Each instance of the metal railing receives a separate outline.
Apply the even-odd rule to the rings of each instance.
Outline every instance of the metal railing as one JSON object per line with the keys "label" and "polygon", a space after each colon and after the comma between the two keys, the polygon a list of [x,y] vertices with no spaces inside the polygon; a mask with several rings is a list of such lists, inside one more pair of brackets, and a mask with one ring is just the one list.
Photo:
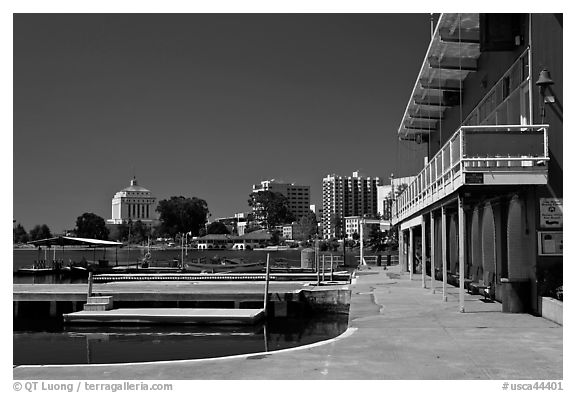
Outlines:
{"label": "metal railing", "polygon": [[501,183],[496,180],[489,184],[514,184],[514,175],[523,175],[522,180],[517,184],[541,184],[542,176],[534,177],[533,182],[525,176],[534,173],[540,174],[547,170],[548,152],[547,125],[487,125],[483,126],[461,126],[394,202],[392,206],[393,223],[407,218],[422,209],[450,194],[464,184],[485,184],[482,179],[483,173],[498,173],[498,179],[504,179],[503,175],[511,175]]}

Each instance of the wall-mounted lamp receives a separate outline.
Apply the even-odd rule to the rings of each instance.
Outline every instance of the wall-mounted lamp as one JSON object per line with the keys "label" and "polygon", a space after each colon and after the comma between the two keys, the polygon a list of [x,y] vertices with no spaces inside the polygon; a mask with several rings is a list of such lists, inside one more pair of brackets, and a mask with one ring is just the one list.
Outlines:
{"label": "wall-mounted lamp", "polygon": [[539,88],[540,96],[542,97],[541,104],[541,122],[544,123],[545,113],[545,104],[551,104],[555,103],[555,96],[548,91],[550,86],[554,84],[554,82],[551,77],[550,73],[547,69],[543,69],[540,73],[536,84]]}

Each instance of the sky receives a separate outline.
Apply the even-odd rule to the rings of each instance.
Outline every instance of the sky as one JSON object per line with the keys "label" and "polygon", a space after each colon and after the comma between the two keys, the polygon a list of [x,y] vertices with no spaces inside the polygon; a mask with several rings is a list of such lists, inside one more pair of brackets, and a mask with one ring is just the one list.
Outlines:
{"label": "sky", "polygon": [[133,175],[160,200],[175,196],[205,198],[213,219],[249,210],[247,200],[253,184],[272,179],[311,186],[311,203],[321,204],[322,178],[329,174],[349,176],[355,171],[389,182],[391,172],[396,177],[415,174],[422,169],[426,146],[397,140],[397,131],[430,40],[430,14],[14,14],[13,28],[13,219],[29,230],[36,224],[47,224],[55,234],[74,227],[77,216],[89,211],[108,219],[111,215],[111,199],[115,193],[128,185]]}

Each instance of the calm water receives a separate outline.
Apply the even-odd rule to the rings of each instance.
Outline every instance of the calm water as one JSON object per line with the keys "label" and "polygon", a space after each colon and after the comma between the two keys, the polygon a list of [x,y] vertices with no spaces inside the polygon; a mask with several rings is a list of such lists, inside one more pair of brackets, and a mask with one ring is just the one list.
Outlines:
{"label": "calm water", "polygon": [[253,326],[206,326],[174,327],[159,326],[141,327],[62,327],[58,320],[30,321],[15,321],[13,336],[13,365],[48,364],[92,364],[194,359],[278,350],[312,343],[335,337],[347,330],[348,315],[326,315],[310,319],[280,318]]}
{"label": "calm water", "polygon": [[[34,260],[45,259],[47,267],[54,257],[58,260],[64,260],[65,265],[72,261],[79,261],[83,258],[90,261],[106,258],[111,266],[121,266],[130,265],[135,266],[136,261],[141,260],[146,253],[147,249],[99,249],[95,251],[91,249],[80,249],[66,248],[63,252],[61,248],[57,248],[55,254],[53,250],[45,252],[43,250],[39,252],[35,249],[13,249],[13,272],[24,267],[31,267]],[[258,262],[266,260],[267,251],[198,250],[189,250],[183,259],[191,262],[202,257],[209,259],[215,257],[222,257],[242,259],[246,262]],[[13,283],[36,283],[40,284],[75,283],[87,282],[85,278],[73,278],[53,274],[43,276],[13,275]],[[270,252],[271,266],[300,266],[301,256],[301,249],[286,250]],[[180,249],[167,249],[163,250],[151,250],[151,266],[168,266],[174,258],[180,260],[182,253]],[[359,252],[347,253],[347,265],[357,264],[356,256]],[[340,252],[333,255],[342,255]]]}

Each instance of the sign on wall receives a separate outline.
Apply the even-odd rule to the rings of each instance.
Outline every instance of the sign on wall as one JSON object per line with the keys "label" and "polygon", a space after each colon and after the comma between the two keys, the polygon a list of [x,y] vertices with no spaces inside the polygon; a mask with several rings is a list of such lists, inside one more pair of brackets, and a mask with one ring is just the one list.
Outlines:
{"label": "sign on wall", "polygon": [[540,228],[563,228],[563,198],[540,198]]}
{"label": "sign on wall", "polygon": [[538,254],[541,256],[559,256],[563,255],[563,232],[559,231],[538,231]]}

